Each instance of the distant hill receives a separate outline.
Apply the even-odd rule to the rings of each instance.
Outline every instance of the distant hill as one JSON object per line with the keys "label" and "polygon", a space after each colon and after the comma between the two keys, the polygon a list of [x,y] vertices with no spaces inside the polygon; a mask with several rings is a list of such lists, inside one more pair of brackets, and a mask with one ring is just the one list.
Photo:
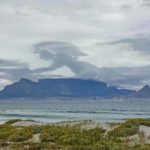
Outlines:
{"label": "distant hill", "polygon": [[7,86],[1,91],[0,92],[0,98],[40,98],[59,97],[72,97],[74,98],[79,97],[77,98],[84,97],[95,97],[108,98],[121,97],[128,96],[135,93],[135,91],[133,90],[122,89],[118,89],[115,87],[108,87],[106,83],[93,80],[88,80],[69,78],[61,78],[57,79],[40,79],[38,82],[34,82],[30,80],[26,79],[21,79],[20,81]]}
{"label": "distant hill", "polygon": [[133,97],[138,98],[150,98],[150,87],[147,85],[145,85],[142,89],[138,91],[134,94],[133,93]]}

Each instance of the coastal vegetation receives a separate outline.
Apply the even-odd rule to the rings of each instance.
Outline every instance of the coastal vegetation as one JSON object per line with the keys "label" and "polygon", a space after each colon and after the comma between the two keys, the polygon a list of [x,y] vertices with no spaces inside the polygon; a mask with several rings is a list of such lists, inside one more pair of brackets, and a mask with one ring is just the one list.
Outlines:
{"label": "coastal vegetation", "polygon": [[16,150],[74,150],[149,150],[150,148],[149,141],[150,143],[150,136],[146,137],[144,132],[140,131],[140,125],[145,127],[150,128],[150,119],[131,119],[121,123],[117,123],[107,124],[107,128],[104,128],[98,124],[95,126],[94,122],[89,122],[71,123],[53,124],[25,126],[15,126],[13,124],[22,120],[11,120],[0,126],[0,149],[5,150],[5,149]]}

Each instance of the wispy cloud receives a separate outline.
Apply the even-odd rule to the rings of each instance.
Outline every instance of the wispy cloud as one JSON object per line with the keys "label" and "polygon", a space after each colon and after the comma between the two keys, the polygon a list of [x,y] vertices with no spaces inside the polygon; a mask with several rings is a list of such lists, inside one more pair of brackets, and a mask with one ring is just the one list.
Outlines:
{"label": "wispy cloud", "polygon": [[26,63],[19,60],[10,60],[6,59],[8,60],[4,59],[0,59],[0,69],[5,68],[19,68],[28,67],[30,66]]}
{"label": "wispy cloud", "polygon": [[150,0],[143,0],[143,4],[142,2],[141,6],[146,7],[150,7]]}
{"label": "wispy cloud", "polygon": [[146,55],[149,54],[150,54],[150,36],[142,37],[138,36],[140,37],[125,38],[118,40],[113,41],[104,43],[100,43],[102,44],[106,44],[113,45],[122,44],[127,45],[130,50],[132,49],[133,51],[137,51]]}

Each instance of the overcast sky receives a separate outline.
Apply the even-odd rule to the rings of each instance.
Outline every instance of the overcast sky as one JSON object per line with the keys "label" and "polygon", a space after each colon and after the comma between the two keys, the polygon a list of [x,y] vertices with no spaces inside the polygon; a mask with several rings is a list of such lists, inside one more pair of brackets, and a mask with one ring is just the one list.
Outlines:
{"label": "overcast sky", "polygon": [[0,3],[0,89],[6,85],[16,81],[23,77],[29,78],[33,80],[50,77],[74,77],[88,79],[93,79],[107,82],[110,85],[116,86],[120,88],[125,88],[138,89],[146,84],[150,84],[150,0],[78,0],[1,0]]}

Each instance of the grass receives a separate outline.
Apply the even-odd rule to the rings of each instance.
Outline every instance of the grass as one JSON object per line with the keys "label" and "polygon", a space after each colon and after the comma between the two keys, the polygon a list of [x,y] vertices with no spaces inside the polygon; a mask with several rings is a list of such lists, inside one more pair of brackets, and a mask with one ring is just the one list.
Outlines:
{"label": "grass", "polygon": [[0,125],[0,139],[1,141],[6,140],[10,137],[8,136],[10,136],[15,132],[15,128],[9,125],[7,125],[3,124],[5,125]]}
{"label": "grass", "polygon": [[105,132],[106,131],[100,128],[97,128],[89,130],[81,130],[81,129],[77,127],[61,126],[45,126],[41,132],[41,136],[40,137],[42,142],[50,142],[59,144],[64,145],[90,145],[99,140],[102,139],[103,135]]}
{"label": "grass", "polygon": [[28,127],[24,128],[16,130],[17,131],[13,133],[10,137],[10,141],[17,142],[25,141],[32,138],[33,137],[34,129],[33,131],[32,127]]}
{"label": "grass", "polygon": [[126,137],[134,135],[138,133],[139,131],[139,125],[141,125],[150,126],[150,120],[148,119],[131,119],[129,120],[125,121],[127,122],[122,123],[116,128],[114,130],[110,132],[109,131],[109,136],[114,137]]}
{"label": "grass", "polygon": [[[54,125],[34,126],[28,127],[14,127],[10,125],[18,120],[12,120],[8,122],[3,125],[0,125],[0,148],[5,148],[15,150],[21,150],[19,149],[28,150],[60,150],[58,149],[67,150],[148,150],[150,149],[150,145],[144,144],[144,142],[133,145],[130,144],[130,141],[125,140],[124,138],[138,133],[139,135],[139,125],[143,125],[150,126],[150,120],[146,119],[131,119],[122,123],[116,124],[116,128],[115,128],[111,131],[107,132],[103,129],[98,127],[96,128],[87,130],[80,127],[84,124],[72,125],[62,125],[58,124]],[[31,140],[34,134],[40,134],[40,138],[41,142],[37,143],[36,143],[29,141],[30,138]],[[114,128],[115,124],[113,124]]]}
{"label": "grass", "polygon": [[8,121],[4,124],[10,125],[19,121],[21,121],[21,119],[13,119]]}

